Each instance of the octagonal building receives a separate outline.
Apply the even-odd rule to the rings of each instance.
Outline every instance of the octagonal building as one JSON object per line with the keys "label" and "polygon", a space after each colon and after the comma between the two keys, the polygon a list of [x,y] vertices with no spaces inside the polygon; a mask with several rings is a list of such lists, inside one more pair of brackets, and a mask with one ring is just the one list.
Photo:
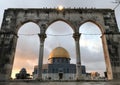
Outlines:
{"label": "octagonal building", "polygon": [[[70,56],[68,52],[65,48],[61,47],[55,47],[57,48],[53,49],[49,56],[48,60],[48,64],[43,64],[42,72],[42,76],[43,80],[75,80],[76,74],[76,64],[70,64]],[[36,79],[37,77],[37,70],[38,66],[36,66],[34,67],[33,78]],[[86,73],[86,71],[85,66],[82,66],[82,74],[85,75]]]}

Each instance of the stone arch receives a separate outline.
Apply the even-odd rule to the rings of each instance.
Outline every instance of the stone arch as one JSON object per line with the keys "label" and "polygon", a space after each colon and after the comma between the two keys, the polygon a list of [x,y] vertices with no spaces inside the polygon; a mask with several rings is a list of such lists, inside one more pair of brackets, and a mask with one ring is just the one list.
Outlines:
{"label": "stone arch", "polygon": [[[47,38],[48,40],[54,37],[54,40],[52,41],[53,40],[49,41],[49,45],[50,43],[52,47],[49,49],[52,49],[56,47],[57,46],[63,46],[61,47],[65,46],[68,50],[69,51],[73,49],[71,49],[67,46],[64,44],[68,43],[65,41],[72,40],[73,42],[69,43],[71,44],[71,43],[74,44],[74,41],[73,37],[72,36],[74,32],[74,31],[69,24],[68,24],[62,20],[56,20],[49,25],[48,26],[47,31],[46,29],[46,34],[48,34],[46,40],[45,41],[45,45],[47,41],[48,43]],[[50,33],[51,29],[52,31],[56,30],[55,31],[54,33],[52,33],[54,32]],[[59,27],[55,28],[54,27],[55,25]],[[65,26],[60,26],[62,25],[63,25]],[[59,24],[60,22],[60,25]]]}
{"label": "stone arch", "polygon": [[[92,22],[91,23],[96,25],[99,29],[101,33],[101,37],[103,50],[104,56],[106,67],[106,69],[108,80],[112,80],[113,78],[112,70],[110,58],[108,50],[108,47],[106,41],[106,35],[104,35],[104,31],[105,32],[102,26],[102,24],[101,26],[98,22],[91,20],[86,20],[88,21],[84,21],[81,25],[81,26],[86,23],[88,22]],[[80,30],[80,29],[79,28],[79,30]]]}
{"label": "stone arch", "polygon": [[48,24],[47,22],[48,27],[52,24],[58,21],[61,21],[67,24],[72,28],[73,32],[77,31],[76,30],[75,26],[70,22],[66,20],[62,19],[57,19],[52,21],[51,20]]}
{"label": "stone arch", "polygon": [[[24,64],[25,66],[25,68],[30,71],[31,71],[29,65],[27,65],[27,62],[23,61],[27,59],[31,61],[32,64],[32,62],[30,58],[34,58],[35,61],[37,59],[33,57],[36,57],[34,56],[38,57],[38,52],[39,46],[38,48],[39,41],[38,41],[39,39],[38,35],[36,34],[40,33],[39,25],[38,27],[34,22],[29,21],[25,23],[21,26],[20,27],[17,34],[19,38],[17,39],[16,43],[17,43],[15,55],[13,61],[14,63],[13,64],[12,73],[16,73],[15,72],[16,69],[14,68],[17,64],[18,66],[17,65],[17,70],[23,68]],[[24,59],[22,62],[19,60],[18,61],[18,57],[20,60],[20,57]],[[16,78],[14,77],[15,75],[16,74],[11,74],[11,77]],[[34,49],[36,49],[37,54],[36,55]],[[22,67],[19,67],[19,63],[21,66]],[[34,36],[30,36],[33,34],[34,34]],[[23,58],[27,57],[26,58],[26,59]],[[21,51],[24,50],[26,51]],[[27,25],[27,29],[26,27]],[[37,40],[38,42],[36,42]],[[30,31],[31,30],[33,31]],[[36,30],[38,31],[35,31]],[[23,48],[20,48],[21,47]]]}
{"label": "stone arch", "polygon": [[99,27],[102,34],[105,32],[105,28],[104,30],[103,27],[99,22],[89,19],[90,20],[86,20],[81,23],[80,22],[80,26],[87,22],[90,22],[94,24]]}
{"label": "stone arch", "polygon": [[19,30],[23,25],[28,23],[31,22],[37,25],[38,25],[39,29],[40,29],[39,25],[36,21],[32,20],[25,20],[27,21],[20,22],[16,27],[16,32],[18,33]]}
{"label": "stone arch", "polygon": [[[46,32],[47,27],[46,25],[51,23],[55,20],[57,20],[59,19],[64,21],[70,25],[74,31],[73,37],[74,37],[76,45],[76,53],[77,57],[80,57],[79,50],[79,40],[80,36],[79,32],[79,28],[81,24],[88,20],[92,20],[94,23],[94,20],[96,24],[102,28],[102,38],[104,42],[102,42],[104,47],[104,53],[106,54],[105,57],[108,62],[110,61],[109,65],[108,67],[111,67],[112,71],[107,73],[111,75],[113,74],[113,79],[120,79],[120,60],[119,49],[120,35],[115,18],[114,10],[108,9],[84,9],[76,8],[78,9],[67,8],[62,11],[59,11],[55,9],[47,8],[49,9],[9,9],[5,10],[5,11],[1,28],[0,33],[0,53],[1,51],[0,58],[0,67],[4,67],[0,69],[0,80],[5,80],[10,78],[11,71],[14,57],[16,47],[17,37],[18,39],[17,33],[18,29],[15,28],[21,26],[22,23],[23,25],[25,21],[29,21],[30,20],[38,24],[40,28],[41,33],[39,35],[41,43],[41,55],[38,57],[43,57],[44,41],[46,37],[45,30]],[[78,63],[78,67],[80,67],[79,62],[80,64],[80,61],[76,63]],[[110,60],[108,60],[108,58],[109,56]],[[41,77],[41,72],[40,75],[39,77]],[[78,77],[80,76],[78,75],[77,75]],[[78,72],[79,74],[79,69]],[[41,66],[41,63],[40,64]],[[111,77],[112,79],[112,76]]]}

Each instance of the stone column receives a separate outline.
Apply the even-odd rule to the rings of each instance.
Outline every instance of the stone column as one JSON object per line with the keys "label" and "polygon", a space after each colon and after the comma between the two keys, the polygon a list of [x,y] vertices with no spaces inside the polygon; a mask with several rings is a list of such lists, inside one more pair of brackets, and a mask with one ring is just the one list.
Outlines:
{"label": "stone column", "polygon": [[109,43],[107,43],[107,40],[111,40],[108,38],[108,39],[106,38],[110,36],[104,34],[101,36],[103,48],[105,62],[106,64],[106,69],[108,80],[112,80],[113,78],[112,68],[111,63],[109,51],[110,48],[108,47],[112,45],[109,45]]}
{"label": "stone column", "polygon": [[80,37],[81,34],[79,33],[74,33],[73,36],[74,40],[75,38],[76,51],[76,80],[80,80],[82,77],[82,71],[81,62],[80,49],[79,41]]}
{"label": "stone column", "polygon": [[43,60],[44,48],[44,41],[46,37],[46,34],[45,33],[42,33],[38,34],[40,41],[40,45],[39,54],[38,67],[38,73],[37,71],[38,75],[37,79],[42,80],[42,70]]}

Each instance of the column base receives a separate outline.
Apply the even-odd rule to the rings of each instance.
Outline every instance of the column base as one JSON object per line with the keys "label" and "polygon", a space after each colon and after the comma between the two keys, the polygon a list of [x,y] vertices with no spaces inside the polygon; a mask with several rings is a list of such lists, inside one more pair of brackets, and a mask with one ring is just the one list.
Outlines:
{"label": "column base", "polygon": [[10,80],[9,76],[5,74],[1,74],[0,72],[0,81],[9,80]]}
{"label": "column base", "polygon": [[41,81],[43,79],[41,78],[36,78],[35,80]]}
{"label": "column base", "polygon": [[76,80],[85,80],[83,76],[79,76],[81,77],[76,77]]}

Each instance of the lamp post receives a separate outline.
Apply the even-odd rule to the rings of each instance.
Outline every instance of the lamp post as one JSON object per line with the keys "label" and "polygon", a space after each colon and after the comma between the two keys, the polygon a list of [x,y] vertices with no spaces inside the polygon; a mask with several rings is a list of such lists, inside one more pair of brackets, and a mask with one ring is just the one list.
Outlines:
{"label": "lamp post", "polygon": [[115,10],[120,4],[120,0],[114,0],[116,1],[112,3],[118,4],[113,8]]}

